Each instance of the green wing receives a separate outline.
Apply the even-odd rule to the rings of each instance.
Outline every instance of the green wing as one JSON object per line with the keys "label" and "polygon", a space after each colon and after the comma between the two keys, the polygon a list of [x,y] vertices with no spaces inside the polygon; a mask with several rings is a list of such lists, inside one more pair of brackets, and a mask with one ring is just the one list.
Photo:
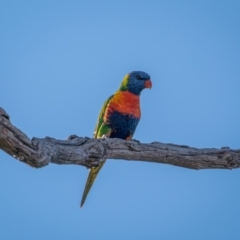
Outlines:
{"label": "green wing", "polygon": [[105,125],[104,122],[104,115],[107,108],[108,104],[112,98],[113,96],[113,95],[111,96],[105,101],[101,110],[100,113],[97,123],[96,128],[95,126],[94,137],[97,138],[102,137],[103,134],[106,134],[107,131],[111,129],[107,129],[106,123]]}
{"label": "green wing", "polygon": [[[105,101],[101,110],[96,127],[95,126],[94,136],[95,138],[99,138],[103,136],[104,135],[106,135],[111,132],[111,130],[109,126],[105,123],[104,122],[104,115],[107,108],[108,104],[113,96],[112,94],[106,101]],[[105,161],[102,161],[97,167],[93,167],[91,168],[86,182],[84,191],[82,197],[81,203],[80,206],[82,207],[92,186],[97,176],[97,175],[102,167],[104,165]]]}

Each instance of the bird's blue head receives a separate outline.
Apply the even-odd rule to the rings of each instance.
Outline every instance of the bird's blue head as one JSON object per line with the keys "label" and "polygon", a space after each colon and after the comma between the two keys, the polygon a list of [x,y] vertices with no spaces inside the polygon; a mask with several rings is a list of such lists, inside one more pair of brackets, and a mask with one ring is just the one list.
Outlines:
{"label": "bird's blue head", "polygon": [[128,91],[136,95],[140,95],[141,91],[145,88],[150,88],[152,87],[152,83],[149,75],[146,73],[142,71],[133,71],[125,76],[120,87],[120,91]]}

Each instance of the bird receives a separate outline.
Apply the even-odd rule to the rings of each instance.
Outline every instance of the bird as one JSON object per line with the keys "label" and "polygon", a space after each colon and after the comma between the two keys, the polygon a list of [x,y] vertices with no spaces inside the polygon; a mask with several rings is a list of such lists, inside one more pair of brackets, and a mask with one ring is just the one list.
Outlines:
{"label": "bird", "polygon": [[[118,138],[126,140],[131,140],[141,117],[140,100],[140,95],[143,89],[152,87],[152,82],[149,74],[145,72],[141,71],[132,71],[124,76],[119,89],[105,101],[99,115],[95,129],[94,134],[94,138]],[[80,205],[82,207],[91,188],[99,172],[103,166],[106,160],[104,158],[97,166],[91,167],[88,176],[85,186]]]}

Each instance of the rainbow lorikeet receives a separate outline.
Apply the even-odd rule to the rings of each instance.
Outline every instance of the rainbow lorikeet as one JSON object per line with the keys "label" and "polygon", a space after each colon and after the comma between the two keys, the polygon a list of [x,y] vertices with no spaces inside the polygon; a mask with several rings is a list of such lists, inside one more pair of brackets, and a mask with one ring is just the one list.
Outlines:
{"label": "rainbow lorikeet", "polygon": [[[102,138],[106,137],[113,138],[118,138],[126,140],[131,140],[139,121],[141,116],[140,103],[140,94],[143,89],[152,87],[152,83],[148,74],[144,72],[140,71],[133,71],[125,76],[122,82],[120,87],[115,94],[109,97],[105,102],[101,110],[95,130],[94,135],[95,138]],[[83,194],[81,202],[81,208],[84,203],[94,181],[98,173],[106,161],[102,161],[97,167],[91,167],[87,180]]]}

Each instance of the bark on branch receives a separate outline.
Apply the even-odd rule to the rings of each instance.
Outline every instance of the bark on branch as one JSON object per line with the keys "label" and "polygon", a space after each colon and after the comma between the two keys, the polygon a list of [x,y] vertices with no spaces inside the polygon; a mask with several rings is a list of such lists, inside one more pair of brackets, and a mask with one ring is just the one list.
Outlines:
{"label": "bark on branch", "polygon": [[48,137],[42,139],[38,138],[29,139],[24,133],[11,124],[9,116],[0,106],[0,148],[13,157],[33,167],[39,168],[48,165],[49,163],[64,164],[73,164],[82,165],[88,167],[98,165],[101,159],[118,159],[150,162],[170,164],[187,168],[196,169],[218,168],[225,169],[240,168],[240,150],[233,150],[227,147],[224,147],[220,149],[210,148],[199,149],[181,145],[170,144],[166,144],[158,142],[153,142],[149,144],[144,144],[137,141],[126,141],[119,139],[100,139],[84,138],[72,135],[66,140],[58,140]]}

